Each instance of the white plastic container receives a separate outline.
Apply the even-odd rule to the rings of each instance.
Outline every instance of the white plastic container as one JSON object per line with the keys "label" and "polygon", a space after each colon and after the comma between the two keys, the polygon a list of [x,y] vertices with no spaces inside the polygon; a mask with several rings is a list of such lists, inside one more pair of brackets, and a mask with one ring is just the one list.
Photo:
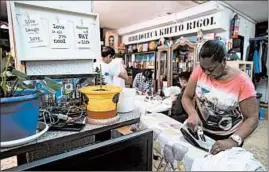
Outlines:
{"label": "white plastic container", "polygon": [[123,88],[122,93],[121,91],[119,101],[117,107],[117,112],[122,113],[130,112],[134,110],[135,108],[135,96],[136,94],[135,89],[129,88]]}

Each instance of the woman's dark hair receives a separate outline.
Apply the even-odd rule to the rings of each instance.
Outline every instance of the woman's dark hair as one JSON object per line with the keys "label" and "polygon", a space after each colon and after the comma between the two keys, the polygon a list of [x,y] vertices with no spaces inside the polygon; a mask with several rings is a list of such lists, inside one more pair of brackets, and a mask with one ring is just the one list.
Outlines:
{"label": "woman's dark hair", "polygon": [[192,72],[181,72],[178,76],[178,78],[181,78],[187,81],[189,80],[191,73]]}
{"label": "woman's dark hair", "polygon": [[108,56],[109,54],[111,59],[112,58],[115,56],[115,51],[112,47],[108,46],[104,46],[102,50],[101,54],[103,58]]}
{"label": "woman's dark hair", "polygon": [[147,81],[152,79],[152,75],[153,73],[150,69],[146,69],[142,71],[143,77],[144,75],[146,79],[144,80]]}
{"label": "woman's dark hair", "polygon": [[222,62],[225,58],[227,54],[226,48],[224,43],[218,40],[210,40],[206,42],[202,45],[199,55],[199,58],[210,58],[214,61]]}

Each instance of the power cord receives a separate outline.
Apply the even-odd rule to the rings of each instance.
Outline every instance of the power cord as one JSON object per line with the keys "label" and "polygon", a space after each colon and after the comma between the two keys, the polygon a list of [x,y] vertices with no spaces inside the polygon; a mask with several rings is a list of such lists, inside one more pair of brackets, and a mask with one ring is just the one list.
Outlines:
{"label": "power cord", "polygon": [[[45,109],[40,109],[39,112],[39,120],[42,121],[50,126],[57,124],[60,120],[63,120],[67,122],[76,122],[80,120],[80,119],[84,117],[84,115],[82,115],[86,112],[80,107],[76,106],[70,106],[65,114],[63,113],[53,112],[53,109],[54,111],[55,107],[48,107]],[[60,109],[61,112],[64,112],[65,110],[65,108],[64,107],[60,107],[58,110]],[[76,114],[79,114],[77,117]],[[84,119],[83,124],[85,121]]]}

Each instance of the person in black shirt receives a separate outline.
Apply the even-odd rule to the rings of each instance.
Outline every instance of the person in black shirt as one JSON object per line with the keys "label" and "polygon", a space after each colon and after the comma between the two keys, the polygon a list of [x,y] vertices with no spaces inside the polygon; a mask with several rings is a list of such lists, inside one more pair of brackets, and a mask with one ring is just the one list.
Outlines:
{"label": "person in black shirt", "polygon": [[175,99],[173,103],[173,105],[171,111],[172,114],[171,117],[176,120],[182,123],[188,118],[188,116],[184,109],[181,101],[182,97],[183,94],[186,87],[191,74],[191,72],[181,72],[178,77],[180,86],[181,88],[181,92]]}

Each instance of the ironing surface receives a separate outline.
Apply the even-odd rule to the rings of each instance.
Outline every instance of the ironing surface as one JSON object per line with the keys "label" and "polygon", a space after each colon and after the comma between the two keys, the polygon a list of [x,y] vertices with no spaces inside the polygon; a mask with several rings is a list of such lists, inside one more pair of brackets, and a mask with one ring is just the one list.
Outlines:
{"label": "ironing surface", "polygon": [[185,171],[190,171],[193,162],[195,158],[203,158],[210,153],[203,148],[204,147],[208,149],[209,146],[211,148],[215,141],[205,136],[206,144],[202,147],[195,146],[186,140],[181,130],[183,127],[183,130],[187,128],[186,123],[181,123],[173,119],[166,115],[159,113],[153,113],[149,114],[142,114],[140,123],[138,127],[140,129],[144,129],[148,128],[153,130],[154,134],[154,150],[161,153],[165,158],[166,162],[172,163],[176,170],[181,169],[178,166],[178,162],[182,162],[184,165]]}

